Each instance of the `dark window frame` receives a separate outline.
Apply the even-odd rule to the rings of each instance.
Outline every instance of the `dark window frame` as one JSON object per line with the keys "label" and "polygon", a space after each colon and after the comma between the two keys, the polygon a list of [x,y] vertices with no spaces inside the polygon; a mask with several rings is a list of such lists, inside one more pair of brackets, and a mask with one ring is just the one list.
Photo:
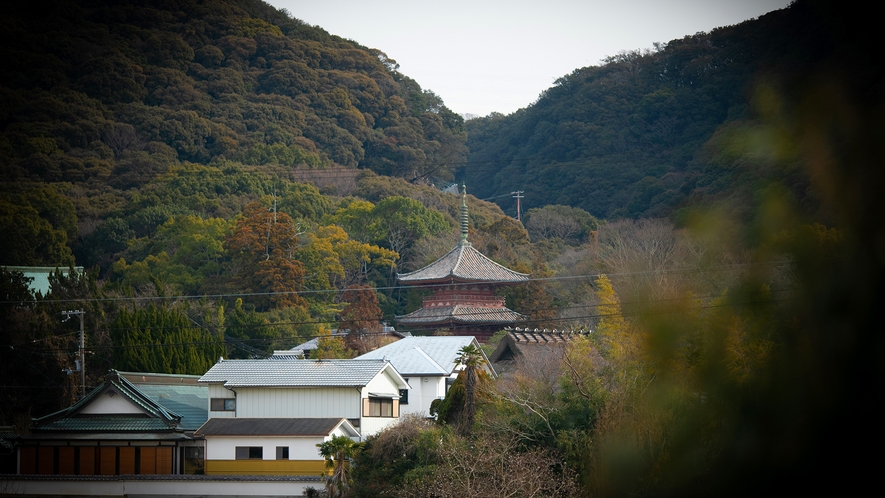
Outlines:
{"label": "dark window frame", "polygon": [[263,446],[236,446],[235,449],[235,460],[263,460]]}
{"label": "dark window frame", "polygon": [[210,398],[210,411],[236,411],[236,398]]}
{"label": "dark window frame", "polygon": [[289,460],[289,446],[276,446],[276,460]]}

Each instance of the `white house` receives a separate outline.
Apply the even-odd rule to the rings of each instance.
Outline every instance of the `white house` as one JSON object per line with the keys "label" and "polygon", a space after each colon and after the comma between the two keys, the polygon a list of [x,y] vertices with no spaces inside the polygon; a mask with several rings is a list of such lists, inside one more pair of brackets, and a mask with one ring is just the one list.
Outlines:
{"label": "white house", "polygon": [[[357,357],[356,360],[388,360],[410,385],[411,389],[400,394],[400,409],[403,414],[410,413],[429,414],[430,405],[434,400],[444,398],[448,387],[464,367],[455,361],[463,347],[473,345],[479,350],[479,344],[473,336],[411,336],[387,345]],[[484,364],[483,369],[491,376],[496,376],[483,352]]]}
{"label": "white house", "polygon": [[322,475],[326,472],[324,458],[319,454],[317,445],[338,436],[344,436],[357,440],[360,434],[345,418],[232,418],[227,417],[209,419],[195,434],[205,438],[205,472],[209,475],[241,474],[256,475]]}
{"label": "white house", "polygon": [[221,360],[198,380],[209,387],[209,418],[345,418],[364,437],[377,433],[400,418],[400,393],[410,387],[389,361],[368,359],[334,360],[263,359],[255,360]]}

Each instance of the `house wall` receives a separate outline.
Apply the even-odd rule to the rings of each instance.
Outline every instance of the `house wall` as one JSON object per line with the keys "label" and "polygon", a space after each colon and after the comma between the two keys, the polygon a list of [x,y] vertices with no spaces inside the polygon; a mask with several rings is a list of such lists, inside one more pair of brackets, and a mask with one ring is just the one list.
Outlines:
{"label": "house wall", "polygon": [[339,388],[237,388],[237,405],[236,416],[261,418],[270,417],[312,418],[334,417],[353,418],[360,418],[360,392],[357,388],[343,387]]}
{"label": "house wall", "polygon": [[[361,419],[361,434],[363,438],[376,434],[388,426],[393,424],[399,421],[401,414],[401,406],[398,399],[394,400],[394,417],[372,417],[363,415]],[[399,388],[397,382],[391,375],[387,368],[371,380],[366,387],[362,389],[362,399],[368,399],[371,393],[399,395]]]}
{"label": "house wall", "polygon": [[[207,436],[206,441],[206,455],[205,472],[209,475],[234,475],[238,474],[257,475],[321,475],[326,472],[324,459],[320,455],[316,445],[328,439],[321,436],[299,437],[235,437]],[[236,447],[263,447],[263,459],[236,460]],[[285,460],[276,460],[276,450],[278,446],[289,446],[289,458]]]}
{"label": "house wall", "polygon": [[23,475],[37,474],[52,475],[109,475],[132,474],[176,474],[176,445],[159,446],[158,443],[134,445],[125,442],[112,444],[93,442],[80,442],[76,445],[70,445],[60,442],[47,442],[38,446],[19,446],[19,473]]}
{"label": "house wall", "polygon": [[113,396],[108,395],[110,391],[92,401],[79,412],[83,414],[139,414],[144,413],[143,409],[137,406],[126,398],[118,393]]}
{"label": "house wall", "polygon": [[408,377],[410,386],[409,397],[409,404],[400,404],[401,410],[401,415],[414,413],[429,416],[430,405],[435,400],[445,396],[445,381],[446,377],[440,376],[415,376]]}
{"label": "house wall", "polygon": [[236,399],[236,394],[232,391],[219,384],[209,384],[208,387],[208,400],[207,400],[209,412],[208,413],[208,418],[232,418],[237,416],[236,411],[211,411],[211,399],[215,398],[232,399]]}

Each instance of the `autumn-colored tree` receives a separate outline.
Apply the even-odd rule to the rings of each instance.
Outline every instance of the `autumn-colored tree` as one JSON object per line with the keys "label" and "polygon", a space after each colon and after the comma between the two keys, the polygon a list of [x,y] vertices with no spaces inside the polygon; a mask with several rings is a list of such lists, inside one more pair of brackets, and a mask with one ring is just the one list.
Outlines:
{"label": "autumn-colored tree", "polygon": [[253,298],[257,308],[266,309],[277,306],[301,306],[305,301],[298,295],[305,273],[302,263],[294,257],[298,242],[299,228],[289,215],[266,208],[262,203],[254,202],[244,207],[242,216],[238,221],[232,234],[226,238],[233,265],[234,282],[240,285],[243,292],[259,294]]}
{"label": "autumn-colored tree", "polygon": [[340,313],[339,329],[347,333],[345,342],[348,348],[355,349],[360,355],[377,348],[380,344],[382,339],[379,335],[382,331],[380,320],[382,316],[382,312],[378,305],[377,295],[369,286],[358,285],[350,287],[341,294],[342,301],[347,303]]}

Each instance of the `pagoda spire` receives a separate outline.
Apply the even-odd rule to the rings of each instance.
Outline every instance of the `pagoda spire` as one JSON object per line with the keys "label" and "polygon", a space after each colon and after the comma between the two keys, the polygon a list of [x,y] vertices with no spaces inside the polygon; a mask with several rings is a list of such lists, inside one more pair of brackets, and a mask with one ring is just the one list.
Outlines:
{"label": "pagoda spire", "polygon": [[468,210],[466,202],[466,186],[462,181],[462,204],[460,210],[461,236],[461,245],[470,245],[468,238],[469,227]]}

